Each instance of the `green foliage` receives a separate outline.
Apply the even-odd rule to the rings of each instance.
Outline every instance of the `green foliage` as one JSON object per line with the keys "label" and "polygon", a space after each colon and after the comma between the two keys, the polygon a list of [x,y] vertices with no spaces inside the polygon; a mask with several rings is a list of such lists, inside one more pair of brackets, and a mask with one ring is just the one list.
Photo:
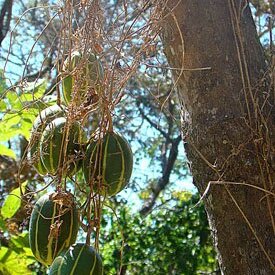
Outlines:
{"label": "green foliage", "polygon": [[208,227],[206,215],[202,206],[192,208],[199,199],[198,195],[192,195],[189,193],[183,192],[175,197],[172,202],[152,212],[151,214],[144,218],[137,214],[132,213],[132,210],[125,206],[116,208],[118,220],[112,218],[113,213],[105,213],[105,219],[106,223],[101,232],[102,252],[104,264],[106,274],[117,274],[118,270],[123,269],[127,269],[127,274],[181,274],[190,275],[213,271],[217,270],[217,264],[213,247],[211,243],[210,232]]}
{"label": "green foliage", "polygon": [[31,249],[29,248],[28,241],[28,234],[26,233],[19,234],[21,235],[11,237],[9,243],[9,247],[0,246],[0,274],[10,275],[23,274],[27,275],[32,273],[28,266],[34,263],[36,261],[32,255]]}
{"label": "green foliage", "polygon": [[0,216],[0,230],[6,231],[7,230],[4,219]]}
{"label": "green foliage", "polygon": [[38,83],[28,83],[23,91],[11,90],[5,90],[8,88],[3,84],[3,80],[0,78],[0,145],[0,149],[1,155],[5,155],[10,157],[16,160],[16,154],[11,148],[7,147],[7,142],[12,139],[16,138],[20,135],[24,137],[28,140],[30,136],[30,132],[33,122],[42,106],[46,106],[46,104],[39,101],[43,95],[46,89],[46,81],[41,81]]}
{"label": "green foliage", "polygon": [[4,219],[8,219],[13,217],[19,209],[21,205],[21,200],[20,195],[21,197],[21,191],[24,193],[27,182],[26,182],[22,184],[21,183],[21,188],[19,187],[10,192],[10,193],[6,198],[2,206],[1,210],[1,214]]}
{"label": "green foliage", "polygon": [[1,155],[4,155],[10,157],[14,159],[16,159],[16,156],[15,152],[11,149],[0,143],[0,149]]}

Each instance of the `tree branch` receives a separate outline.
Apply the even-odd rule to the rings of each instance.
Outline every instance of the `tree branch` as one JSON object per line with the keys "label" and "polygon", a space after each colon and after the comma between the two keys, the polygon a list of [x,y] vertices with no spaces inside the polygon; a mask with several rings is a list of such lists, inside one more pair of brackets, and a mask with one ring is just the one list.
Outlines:
{"label": "tree branch", "polygon": [[143,118],[153,127],[157,130],[170,142],[172,142],[172,141],[169,135],[164,131],[154,122],[146,115],[140,106],[137,106],[140,113]]}
{"label": "tree branch", "polygon": [[2,8],[0,14],[0,47],[2,43],[9,29],[10,25],[11,18],[12,12],[13,0],[5,0],[2,6]]}
{"label": "tree branch", "polygon": [[178,147],[181,140],[181,136],[180,135],[172,141],[172,145],[169,154],[168,160],[165,169],[163,169],[163,174],[161,178],[158,181],[156,185],[152,190],[152,194],[150,198],[144,205],[140,211],[140,215],[145,215],[149,213],[155,204],[156,201],[161,191],[165,189],[165,188],[169,183],[170,176],[174,166],[176,160],[178,155]]}
{"label": "tree branch", "polygon": [[28,74],[29,75],[24,76],[24,78],[19,80],[20,81],[18,81],[13,85],[15,86],[22,82],[23,81],[32,82],[42,77],[51,70],[51,67],[49,66],[45,66],[43,69],[37,72]]}

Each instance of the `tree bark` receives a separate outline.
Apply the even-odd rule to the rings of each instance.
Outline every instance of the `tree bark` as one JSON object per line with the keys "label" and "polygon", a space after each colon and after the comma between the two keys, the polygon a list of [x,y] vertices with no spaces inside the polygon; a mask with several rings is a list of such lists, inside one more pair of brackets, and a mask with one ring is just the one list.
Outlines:
{"label": "tree bark", "polygon": [[[210,188],[204,197],[205,205],[218,254],[220,266],[223,274],[244,275],[274,274],[275,245],[274,202],[274,132],[274,91],[268,83],[268,73],[263,52],[259,42],[250,9],[246,1],[230,0],[226,1],[214,0],[170,0],[165,2],[162,38],[166,55],[173,74],[175,85],[181,101],[184,114],[188,119],[188,130],[185,134],[186,150],[195,184],[202,196],[211,182]],[[187,123],[186,118],[183,123]]]}

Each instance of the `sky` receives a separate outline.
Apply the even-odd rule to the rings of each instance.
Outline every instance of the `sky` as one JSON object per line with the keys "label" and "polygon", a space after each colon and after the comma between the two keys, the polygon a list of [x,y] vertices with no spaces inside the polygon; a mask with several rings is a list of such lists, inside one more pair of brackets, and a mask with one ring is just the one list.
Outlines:
{"label": "sky", "polygon": [[[145,157],[139,162],[140,163],[135,162],[134,167],[134,176],[137,175],[141,178],[141,188],[146,185],[150,178],[158,178],[160,175],[159,171],[154,166],[150,165],[150,159]],[[197,192],[192,182],[192,176],[182,176],[179,180],[176,175],[172,175],[170,180],[171,184],[169,187],[169,191],[178,190],[188,190],[192,192]],[[22,74],[24,69],[24,66],[19,66],[10,62],[7,64],[6,71],[6,76],[13,82],[17,81]],[[120,193],[121,198],[125,198],[129,201],[134,203],[135,207],[140,207],[141,202],[138,198],[137,194],[126,188],[127,189]],[[19,52],[25,55],[29,53],[35,42],[35,38],[28,38],[27,42],[26,40],[21,47],[14,48],[14,52]],[[156,130],[152,129],[149,125],[145,123],[140,131],[140,135],[151,135],[153,136],[158,134]],[[3,48],[8,49],[10,42],[10,36],[8,35],[3,43]],[[184,149],[181,143],[179,152],[181,160],[185,158],[184,153]],[[138,145],[133,142],[131,144],[133,151],[139,150]],[[42,64],[42,55],[40,58],[38,54],[37,64]],[[13,10],[14,14],[18,13],[18,7],[15,5]],[[30,34],[34,33],[34,26],[28,30]],[[268,35],[262,36],[262,42],[268,39]],[[18,61],[16,58],[11,56],[11,61],[17,63]],[[4,67],[4,62],[0,59],[0,67]],[[32,50],[39,51],[39,44]],[[261,23],[264,24],[266,19],[264,16]],[[23,19],[19,26],[22,27],[23,25]],[[11,72],[16,72],[17,76],[10,73]],[[12,31],[14,28],[14,22],[11,27]],[[1,55],[4,53],[0,53]]]}

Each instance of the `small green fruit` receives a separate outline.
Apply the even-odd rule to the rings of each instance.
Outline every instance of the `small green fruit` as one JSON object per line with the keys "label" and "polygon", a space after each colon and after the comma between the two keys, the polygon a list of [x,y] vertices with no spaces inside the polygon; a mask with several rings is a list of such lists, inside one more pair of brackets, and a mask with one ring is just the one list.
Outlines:
{"label": "small green fruit", "polygon": [[[107,133],[101,141],[92,141],[89,145],[87,149],[83,163],[83,171],[85,180],[87,184],[93,183],[94,191],[102,194],[112,196],[118,193],[126,186],[130,179],[133,167],[133,155],[129,143],[119,134],[113,132],[111,133]],[[101,190],[97,190],[101,181]]]}
{"label": "small green fruit", "polygon": [[58,118],[49,123],[42,134],[40,150],[40,155],[44,166],[50,174],[54,175],[58,173],[62,168],[63,176],[75,174],[80,167],[79,162],[81,158],[81,153],[82,147],[86,139],[85,134],[81,126],[78,122],[74,122],[70,125],[68,125],[66,118]]}
{"label": "small green fruit", "polygon": [[93,247],[78,243],[73,245],[67,250],[61,253],[54,261],[50,269],[49,275],[69,275],[67,274],[74,275],[103,275],[103,267],[101,258],[98,254]]}
{"label": "small green fruit", "polygon": [[40,156],[40,142],[42,134],[47,125],[56,118],[61,116],[64,115],[64,110],[61,106],[57,105],[53,105],[41,111],[40,113],[35,120],[32,129],[29,148],[30,162],[41,176],[47,174],[47,170],[43,164],[43,163]]}
{"label": "small green fruit", "polygon": [[78,103],[82,103],[86,100],[88,100],[88,97],[96,93],[100,89],[104,75],[104,70],[101,62],[97,56],[92,53],[88,53],[87,56],[83,56],[79,51],[73,51],[69,59],[68,57],[64,62],[63,71],[70,75],[65,76],[62,81],[62,86],[63,98],[67,106],[71,100],[75,92],[74,101],[77,101]]}
{"label": "small green fruit", "polygon": [[79,226],[78,225],[78,213],[71,193],[51,193],[43,196],[37,201],[32,212],[30,221],[29,232],[29,240],[31,249],[36,259],[43,264],[47,266],[51,265],[51,264],[60,251],[68,247],[75,242]]}

